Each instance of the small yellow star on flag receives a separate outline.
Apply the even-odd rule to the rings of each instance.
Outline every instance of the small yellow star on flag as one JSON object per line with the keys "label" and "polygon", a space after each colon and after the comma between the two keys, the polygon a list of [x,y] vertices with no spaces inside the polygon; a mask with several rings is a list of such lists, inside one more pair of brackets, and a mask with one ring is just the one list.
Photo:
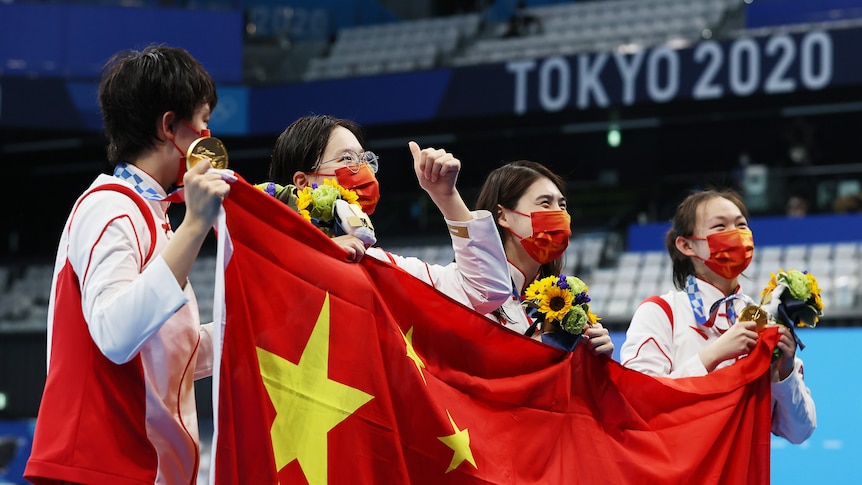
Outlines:
{"label": "small yellow star on flag", "polygon": [[427,383],[422,370],[425,368],[425,364],[417,354],[413,345],[413,332],[414,328],[412,326],[408,331],[406,335],[402,334],[405,341],[406,347],[406,353],[407,357],[413,361],[417,368],[421,377],[422,377],[424,383],[428,384]]}
{"label": "small yellow star on flag", "polygon": [[309,485],[327,484],[327,433],[374,397],[362,391],[329,379],[328,374],[330,322],[330,302],[328,292],[319,316],[298,365],[258,347],[257,352],[262,379],[276,412],[276,416],[271,429],[272,446],[277,471],[294,460],[298,460]]}
{"label": "small yellow star on flag", "polygon": [[450,435],[437,438],[454,451],[454,455],[446,472],[447,473],[457,468],[462,462],[466,461],[470,463],[474,468],[478,469],[473,456],[470,446],[470,441],[469,432],[466,428],[460,431],[447,409],[447,415],[455,433]]}

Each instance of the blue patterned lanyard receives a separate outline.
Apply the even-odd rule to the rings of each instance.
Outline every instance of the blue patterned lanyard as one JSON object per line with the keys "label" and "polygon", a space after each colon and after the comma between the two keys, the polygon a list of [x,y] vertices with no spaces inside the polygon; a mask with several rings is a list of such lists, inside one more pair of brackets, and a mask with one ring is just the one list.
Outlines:
{"label": "blue patterned lanyard", "polygon": [[148,184],[143,178],[129,169],[126,163],[120,162],[114,167],[113,175],[131,184],[138,193],[143,197],[148,200],[158,201],[167,200],[171,201],[178,200],[177,196],[181,193],[181,189],[177,190],[166,196],[162,195]]}
{"label": "blue patterned lanyard", "polygon": [[[167,196],[163,196],[150,186],[143,178],[129,170],[126,163],[121,162],[114,168],[113,175],[131,184],[138,193],[145,199],[155,201],[175,201],[182,200],[182,189],[173,192]],[[169,239],[171,236],[171,228],[170,224],[167,220],[167,213],[165,213],[165,222],[161,225]]]}
{"label": "blue patterned lanyard", "polygon": [[693,275],[689,275],[686,280],[686,284],[685,289],[690,301],[691,306],[697,323],[711,328],[714,324],[718,311],[722,304],[726,304],[726,316],[729,326],[736,322],[737,316],[733,300],[740,299],[747,303],[755,303],[746,295],[739,292],[718,300],[711,305],[708,314],[705,310],[702,295],[699,289],[696,279]]}
{"label": "blue patterned lanyard", "polygon": [[702,325],[706,324],[708,316],[705,312],[702,296],[697,284],[696,279],[693,275],[688,275],[686,282],[685,289],[689,299],[697,323]]}

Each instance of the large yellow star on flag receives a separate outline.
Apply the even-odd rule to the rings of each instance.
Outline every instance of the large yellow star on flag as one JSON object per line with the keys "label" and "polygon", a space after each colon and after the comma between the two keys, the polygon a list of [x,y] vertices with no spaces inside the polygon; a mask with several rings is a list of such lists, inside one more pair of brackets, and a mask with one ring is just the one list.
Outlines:
{"label": "large yellow star on flag", "polygon": [[424,374],[422,370],[425,368],[425,364],[418,355],[413,345],[413,327],[411,327],[405,336],[402,332],[402,336],[404,339],[406,347],[406,351],[407,357],[413,361],[420,375],[425,383],[427,384]]}
{"label": "large yellow star on flag", "polygon": [[462,430],[457,426],[447,409],[447,415],[452,427],[456,432],[450,435],[437,438],[454,451],[453,457],[446,472],[447,473],[457,468],[462,462],[466,461],[470,463],[474,468],[478,469],[473,456],[470,446],[470,441],[469,432],[466,428]]}
{"label": "large yellow star on flag", "polygon": [[271,429],[271,437],[276,469],[280,469],[297,459],[309,485],[328,484],[327,467],[328,460],[327,433],[374,397],[369,394],[328,378],[330,320],[330,298],[327,292],[320,314],[297,365],[273,353],[257,347],[257,352],[262,379],[276,412],[276,416]]}

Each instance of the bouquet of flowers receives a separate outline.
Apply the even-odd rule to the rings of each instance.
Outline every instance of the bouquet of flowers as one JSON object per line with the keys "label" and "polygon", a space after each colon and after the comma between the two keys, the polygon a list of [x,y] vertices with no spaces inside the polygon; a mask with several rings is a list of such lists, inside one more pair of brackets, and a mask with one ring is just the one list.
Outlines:
{"label": "bouquet of flowers", "polygon": [[531,335],[541,328],[543,341],[567,350],[571,351],[580,339],[578,338],[588,326],[596,324],[600,319],[597,315],[592,312],[589,305],[588,286],[578,277],[561,275],[557,276],[551,276],[539,279],[530,284],[526,290],[523,305],[530,309],[534,309],[537,314],[535,322],[527,334]]}
{"label": "bouquet of flowers", "polygon": [[794,330],[794,326],[799,327],[815,327],[823,313],[824,306],[820,293],[820,288],[816,278],[811,273],[795,270],[787,270],[779,269],[778,273],[771,273],[771,279],[761,293],[761,305],[772,321],[789,327],[799,348],[804,349],[804,345]]}
{"label": "bouquet of flowers", "polygon": [[336,200],[343,199],[349,204],[358,204],[358,197],[356,193],[342,187],[335,181],[331,179],[324,179],[323,185],[313,184],[297,191],[297,208],[301,215],[312,222],[321,223],[330,223],[334,218],[334,207]]}
{"label": "bouquet of flowers", "polygon": [[313,184],[297,191],[292,185],[284,186],[270,182],[255,185],[261,190],[281,200],[293,208],[330,237],[348,234],[358,237],[367,247],[376,243],[376,237],[370,219],[362,210],[358,202],[358,196],[354,191],[344,188],[333,179],[324,179],[323,185]]}

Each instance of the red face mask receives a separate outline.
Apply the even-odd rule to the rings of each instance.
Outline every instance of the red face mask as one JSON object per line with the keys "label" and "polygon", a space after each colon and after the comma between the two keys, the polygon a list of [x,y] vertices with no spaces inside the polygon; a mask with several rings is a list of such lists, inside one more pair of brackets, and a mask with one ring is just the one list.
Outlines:
{"label": "red face mask", "polygon": [[571,221],[570,216],[565,210],[543,211],[532,212],[530,215],[512,210],[516,213],[531,218],[532,226],[532,236],[524,238],[507,228],[512,234],[519,238],[522,245],[529,255],[538,263],[545,264],[560,258],[567,248],[571,234]]}
{"label": "red face mask", "polygon": [[[183,178],[188,169],[187,162],[187,154],[181,150],[172,138],[171,142],[180,153],[179,163],[178,167],[177,178],[175,183],[175,187],[183,187]],[[190,124],[184,121],[187,127],[199,136],[199,138],[207,138],[211,136],[211,131],[208,129],[203,129],[199,131]]]}
{"label": "red face mask", "polygon": [[733,279],[740,275],[749,265],[753,256],[754,245],[752,232],[748,229],[737,229],[710,234],[705,238],[689,237],[693,240],[706,240],[710,251],[709,259],[702,259],[707,267],[718,275],[726,279]]}
{"label": "red face mask", "polygon": [[356,193],[358,197],[358,202],[365,213],[369,215],[373,213],[380,199],[379,184],[372,170],[365,164],[361,164],[358,172],[354,174],[346,167],[342,167],[335,170],[335,174],[339,185]]}

